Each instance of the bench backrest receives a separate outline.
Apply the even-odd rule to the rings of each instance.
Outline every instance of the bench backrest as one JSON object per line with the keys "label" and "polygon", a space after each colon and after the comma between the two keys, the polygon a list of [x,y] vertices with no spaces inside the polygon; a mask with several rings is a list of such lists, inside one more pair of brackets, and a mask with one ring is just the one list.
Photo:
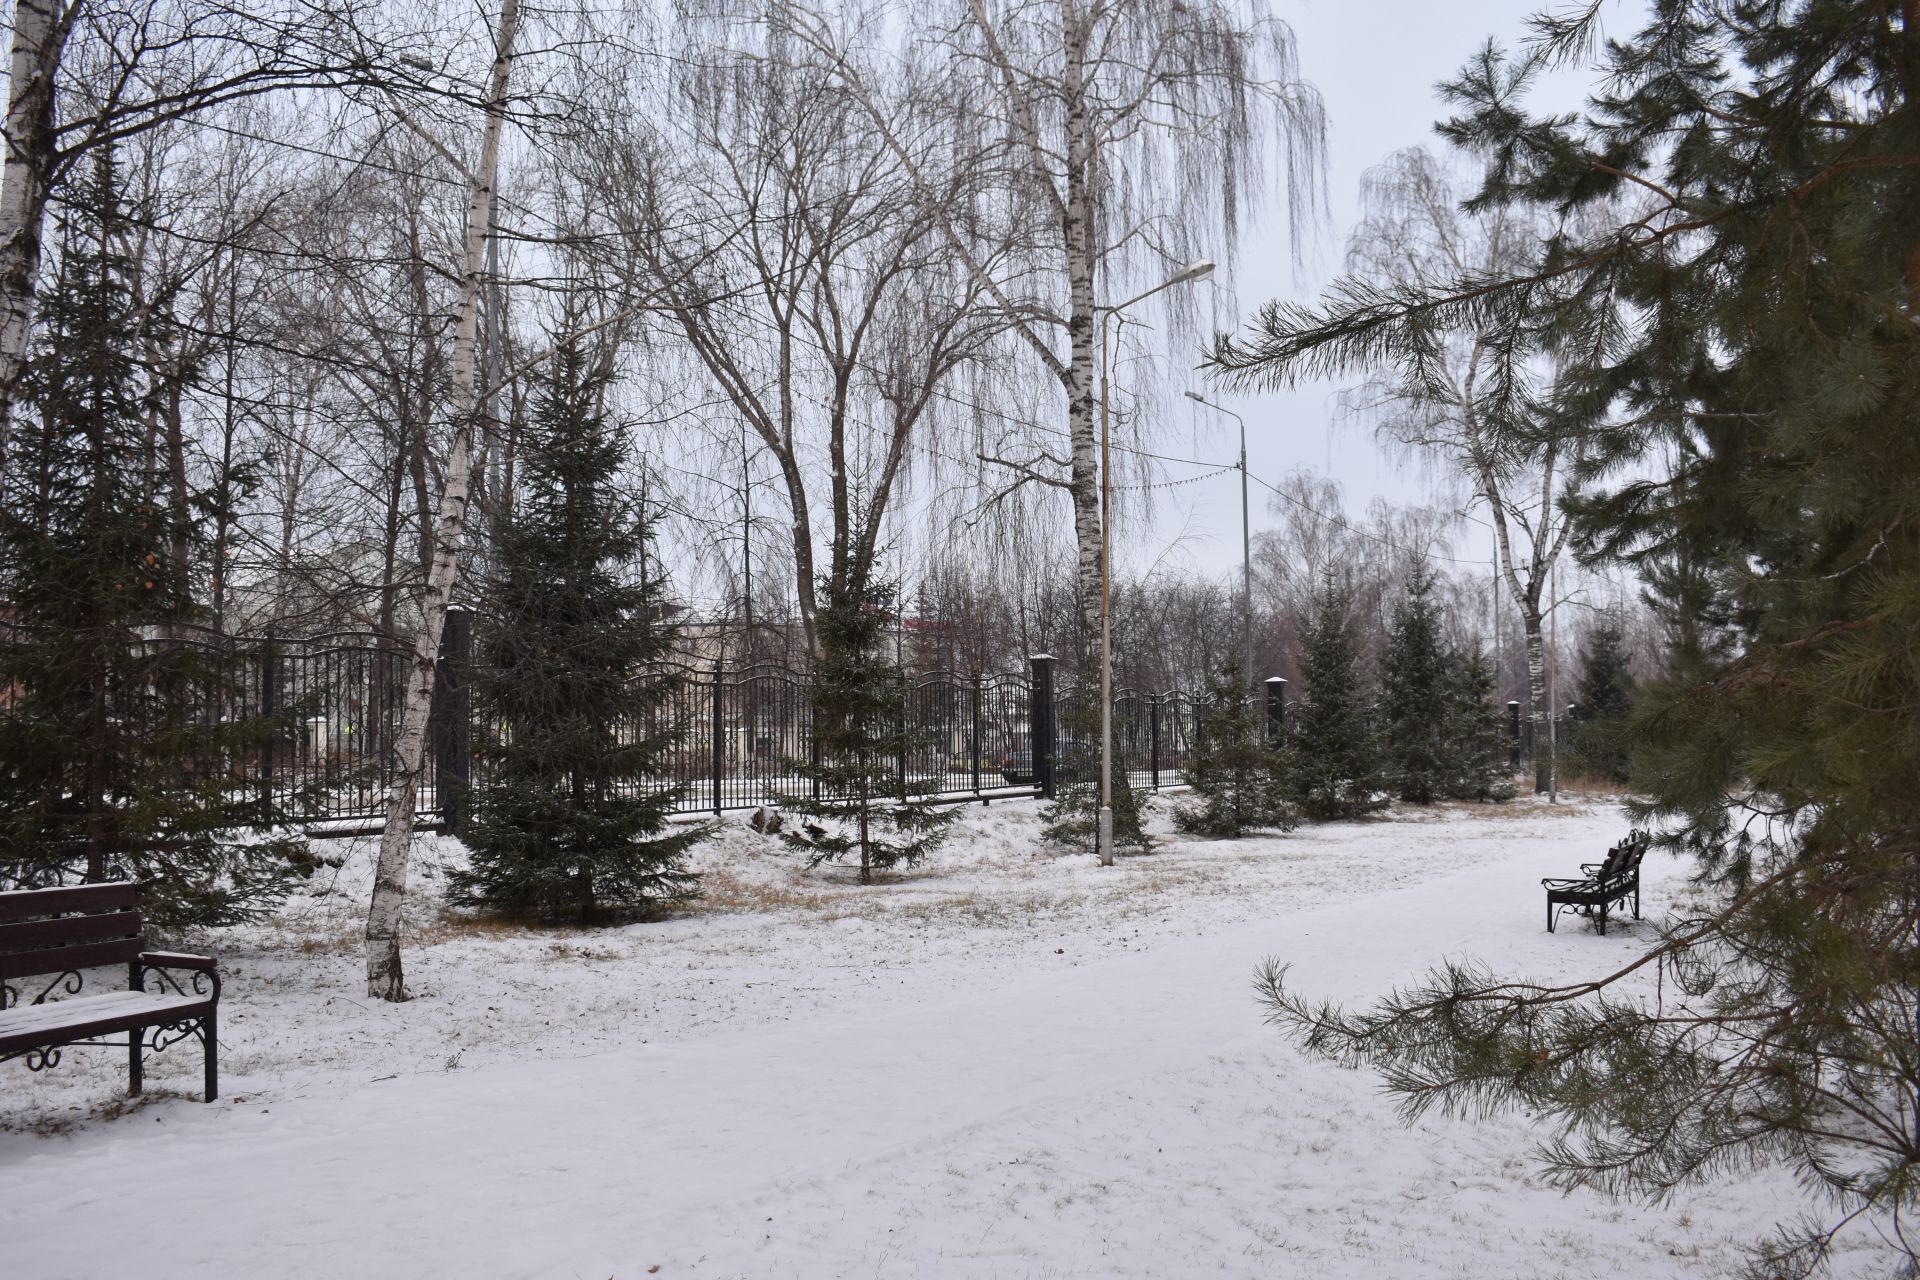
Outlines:
{"label": "bench backrest", "polygon": [[143,950],[141,915],[134,909],[135,886],[128,881],[101,884],[0,893],[0,984],[14,978],[63,973],[98,966],[124,964],[134,960]]}
{"label": "bench backrest", "polygon": [[1614,877],[1622,871],[1626,860],[1629,855],[1631,846],[1623,844],[1610,848],[1595,878],[1597,881],[1604,882]]}
{"label": "bench backrest", "polygon": [[1636,875],[1641,861],[1648,847],[1648,838],[1644,832],[1633,830],[1623,842],[1610,849],[1596,877],[1600,882]]}

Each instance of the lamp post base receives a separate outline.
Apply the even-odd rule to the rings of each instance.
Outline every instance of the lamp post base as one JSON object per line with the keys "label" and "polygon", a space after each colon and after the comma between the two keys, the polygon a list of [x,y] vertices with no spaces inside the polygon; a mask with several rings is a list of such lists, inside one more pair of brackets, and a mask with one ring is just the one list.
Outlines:
{"label": "lamp post base", "polygon": [[1098,812],[1096,836],[1097,851],[1100,865],[1109,866],[1114,865],[1114,827],[1113,810],[1109,805],[1102,805]]}

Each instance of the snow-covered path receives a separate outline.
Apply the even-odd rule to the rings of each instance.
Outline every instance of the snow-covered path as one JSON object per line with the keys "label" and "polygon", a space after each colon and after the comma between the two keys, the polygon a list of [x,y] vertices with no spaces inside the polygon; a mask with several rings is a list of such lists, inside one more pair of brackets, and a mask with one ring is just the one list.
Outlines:
{"label": "snow-covered path", "polygon": [[571,1057],[392,1079],[340,1095],[203,1109],[182,1103],[56,1140],[0,1136],[0,1231],[9,1274],[79,1278],[138,1268],[155,1276],[930,1276],[1585,1276],[1597,1258],[1632,1275],[1713,1275],[1733,1266],[1733,1246],[1792,1209],[1773,1181],[1750,1182],[1653,1210],[1547,1191],[1530,1176],[1527,1132],[1516,1118],[1400,1126],[1368,1076],[1304,1060],[1262,1023],[1248,981],[1263,955],[1288,958],[1303,989],[1346,998],[1376,994],[1444,954],[1474,954],[1501,969],[1549,977],[1594,970],[1628,953],[1632,936],[1543,932],[1537,877],[1569,859],[1538,848],[1409,887],[1359,895],[1130,952],[1062,953],[1021,979],[866,1012],[859,1007]]}

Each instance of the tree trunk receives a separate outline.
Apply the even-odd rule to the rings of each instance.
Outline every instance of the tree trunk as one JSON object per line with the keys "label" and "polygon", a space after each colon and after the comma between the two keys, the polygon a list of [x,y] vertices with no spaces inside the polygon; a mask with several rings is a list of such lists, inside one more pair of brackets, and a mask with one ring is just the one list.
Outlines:
{"label": "tree trunk", "polygon": [[1097,644],[1101,616],[1102,560],[1102,514],[1100,502],[1099,431],[1095,410],[1095,274],[1098,255],[1092,211],[1091,180],[1093,146],[1085,97],[1084,30],[1070,4],[1062,4],[1066,59],[1062,82],[1067,108],[1066,192],[1062,228],[1070,291],[1070,359],[1064,382],[1067,397],[1071,453],[1070,492],[1073,504],[1082,631],[1080,656],[1084,659],[1087,646]]}
{"label": "tree trunk", "polygon": [[183,416],[183,374],[177,363],[170,363],[162,421],[170,486],[169,507],[173,525],[169,551],[182,591],[189,602],[192,596],[191,565],[191,538],[192,498],[185,454]]}
{"label": "tree trunk", "polygon": [[1523,615],[1530,701],[1530,722],[1532,729],[1532,750],[1536,793],[1545,794],[1551,785],[1551,762],[1547,748],[1548,714],[1542,617],[1538,612],[1528,610]]}
{"label": "tree trunk", "polygon": [[18,0],[14,11],[8,106],[4,126],[5,153],[0,172],[0,491],[4,491],[14,400],[26,359],[42,255],[42,230],[54,164],[54,82],[71,22],[61,0]]}
{"label": "tree trunk", "polygon": [[[858,821],[858,827],[861,855],[860,884],[872,884],[870,849],[869,809],[872,798],[866,793],[866,786],[863,782]],[[865,768],[864,760],[861,767]]]}
{"label": "tree trunk", "polygon": [[385,823],[366,928],[368,996],[393,1001],[406,1000],[401,945],[408,867],[440,634],[458,570],[458,553],[466,516],[476,420],[479,410],[478,311],[509,74],[518,24],[518,0],[502,0],[479,159],[470,181],[460,293],[452,355],[449,412],[455,432],[434,530],[433,556],[421,604],[386,807]]}

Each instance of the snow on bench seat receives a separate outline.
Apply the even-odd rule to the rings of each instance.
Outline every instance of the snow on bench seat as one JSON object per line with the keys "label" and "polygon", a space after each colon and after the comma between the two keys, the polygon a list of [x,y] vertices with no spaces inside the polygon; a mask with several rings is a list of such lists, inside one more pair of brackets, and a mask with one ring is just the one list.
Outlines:
{"label": "snow on bench seat", "polygon": [[45,1043],[53,1038],[86,1037],[171,1022],[183,1018],[202,1016],[212,1005],[205,996],[186,996],[134,991],[121,991],[25,1005],[0,1011],[0,1050]]}

